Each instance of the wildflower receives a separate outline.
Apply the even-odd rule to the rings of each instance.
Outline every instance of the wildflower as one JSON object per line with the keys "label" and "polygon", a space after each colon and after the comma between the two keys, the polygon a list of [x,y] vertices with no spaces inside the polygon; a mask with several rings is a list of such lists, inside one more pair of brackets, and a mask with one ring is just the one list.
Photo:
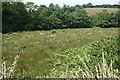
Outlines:
{"label": "wildflower", "polygon": [[6,38],[9,39],[11,39],[11,37]]}
{"label": "wildflower", "polygon": [[17,33],[11,33],[14,35],[19,34]]}
{"label": "wildflower", "polygon": [[49,36],[56,37],[56,35],[54,34]]}
{"label": "wildflower", "polygon": [[42,35],[43,35],[43,33],[39,33]]}
{"label": "wildflower", "polygon": [[7,42],[6,40],[5,42]]}
{"label": "wildflower", "polygon": [[91,34],[93,33],[89,33],[87,34]]}
{"label": "wildflower", "polygon": [[99,31],[99,33],[102,33],[102,31]]}

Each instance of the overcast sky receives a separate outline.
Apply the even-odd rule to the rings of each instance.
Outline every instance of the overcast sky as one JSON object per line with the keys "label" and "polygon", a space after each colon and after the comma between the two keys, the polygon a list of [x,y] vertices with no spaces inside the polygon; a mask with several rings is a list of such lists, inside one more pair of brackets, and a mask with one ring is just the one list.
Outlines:
{"label": "overcast sky", "polygon": [[38,5],[43,4],[47,6],[51,3],[58,4],[61,6],[63,6],[63,4],[64,4],[68,5],[73,6],[77,4],[81,4],[80,5],[88,3],[92,3],[93,5],[100,4],[118,4],[119,0],[23,0],[23,2],[33,2]]}

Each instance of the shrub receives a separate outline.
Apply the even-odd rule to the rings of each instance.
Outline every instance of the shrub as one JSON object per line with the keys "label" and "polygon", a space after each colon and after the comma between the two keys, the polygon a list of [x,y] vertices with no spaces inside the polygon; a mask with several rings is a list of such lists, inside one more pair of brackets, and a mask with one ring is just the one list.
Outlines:
{"label": "shrub", "polygon": [[[85,47],[80,48],[76,48],[67,50],[65,52],[53,53],[52,57],[53,55],[54,57],[52,59],[54,66],[54,68],[52,72],[54,76],[53,77],[84,77],[90,78],[90,77],[94,78],[95,77],[112,78],[110,77],[115,78],[117,77],[117,72],[116,72],[119,68],[119,64],[120,64],[118,60],[118,56],[119,52],[118,43],[119,42],[118,37],[114,37],[116,38],[108,38],[107,40],[103,40],[96,42],[98,43],[90,44],[89,47],[83,46]],[[80,69],[82,71],[82,75],[80,71]],[[106,72],[102,71],[105,70],[106,70]],[[104,53],[104,55],[102,54],[100,53]]]}
{"label": "shrub", "polygon": [[104,28],[117,27],[118,27],[118,13],[108,13],[108,11],[107,10],[103,10],[103,11],[98,13],[97,15],[91,17],[94,19],[92,19],[93,25],[99,27]]}

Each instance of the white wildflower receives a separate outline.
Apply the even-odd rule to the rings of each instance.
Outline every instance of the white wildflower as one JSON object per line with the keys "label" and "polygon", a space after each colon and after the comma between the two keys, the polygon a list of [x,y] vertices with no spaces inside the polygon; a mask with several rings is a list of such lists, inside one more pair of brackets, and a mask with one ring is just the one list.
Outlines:
{"label": "white wildflower", "polygon": [[93,33],[89,33],[87,34],[91,34]]}
{"label": "white wildflower", "polygon": [[11,39],[11,37],[6,38],[9,39]]}
{"label": "white wildflower", "polygon": [[17,33],[11,33],[14,35],[19,34]]}
{"label": "white wildflower", "polygon": [[6,40],[5,42],[7,42]]}
{"label": "white wildflower", "polygon": [[43,35],[43,33],[39,33],[42,35]]}
{"label": "white wildflower", "polygon": [[49,36],[56,37],[56,35],[54,34]]}
{"label": "white wildflower", "polygon": [[99,33],[102,33],[102,31],[99,31]]}
{"label": "white wildflower", "polygon": [[41,42],[35,42],[37,44]]}

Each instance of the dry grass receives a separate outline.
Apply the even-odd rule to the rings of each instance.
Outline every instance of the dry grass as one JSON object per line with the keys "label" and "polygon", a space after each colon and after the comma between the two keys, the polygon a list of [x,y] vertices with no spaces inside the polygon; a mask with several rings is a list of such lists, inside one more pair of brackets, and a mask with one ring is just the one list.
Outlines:
{"label": "dry grass", "polygon": [[7,67],[6,62],[3,62],[2,66],[1,64],[2,68],[2,76],[1,74],[0,79],[4,78],[2,79],[7,78],[11,78],[14,74],[17,63],[20,56],[21,55],[16,55],[16,56],[12,64],[10,65],[12,66]]}
{"label": "dry grass", "polygon": [[103,60],[101,64],[99,62],[97,66],[96,64],[94,67],[96,69],[95,73],[93,72],[89,69],[89,65],[87,65],[87,63],[78,55],[80,61],[82,61],[84,68],[79,66],[78,64],[78,66],[76,65],[78,67],[71,69],[73,70],[68,70],[68,65],[66,65],[66,67],[65,71],[56,69],[54,68],[50,74],[51,75],[45,76],[48,78],[89,78],[87,79],[91,78],[98,79],[103,78],[101,79],[105,78],[109,78],[114,79],[114,78],[118,79],[119,77],[118,73],[118,69],[113,69],[112,61],[111,59],[111,64],[108,64],[104,56],[104,53],[102,53],[102,60]]}
{"label": "dry grass", "polygon": [[88,67],[86,63],[82,60],[83,63],[85,67],[85,69],[81,69],[80,67],[80,70],[83,76],[83,78],[119,78],[118,73],[118,69],[113,69],[112,61],[111,59],[111,63],[112,64],[108,65],[104,56],[104,53],[102,53],[102,57],[103,61],[102,64],[97,63],[99,64],[96,66],[95,67],[96,71],[96,75],[92,75],[95,74],[91,72]]}

